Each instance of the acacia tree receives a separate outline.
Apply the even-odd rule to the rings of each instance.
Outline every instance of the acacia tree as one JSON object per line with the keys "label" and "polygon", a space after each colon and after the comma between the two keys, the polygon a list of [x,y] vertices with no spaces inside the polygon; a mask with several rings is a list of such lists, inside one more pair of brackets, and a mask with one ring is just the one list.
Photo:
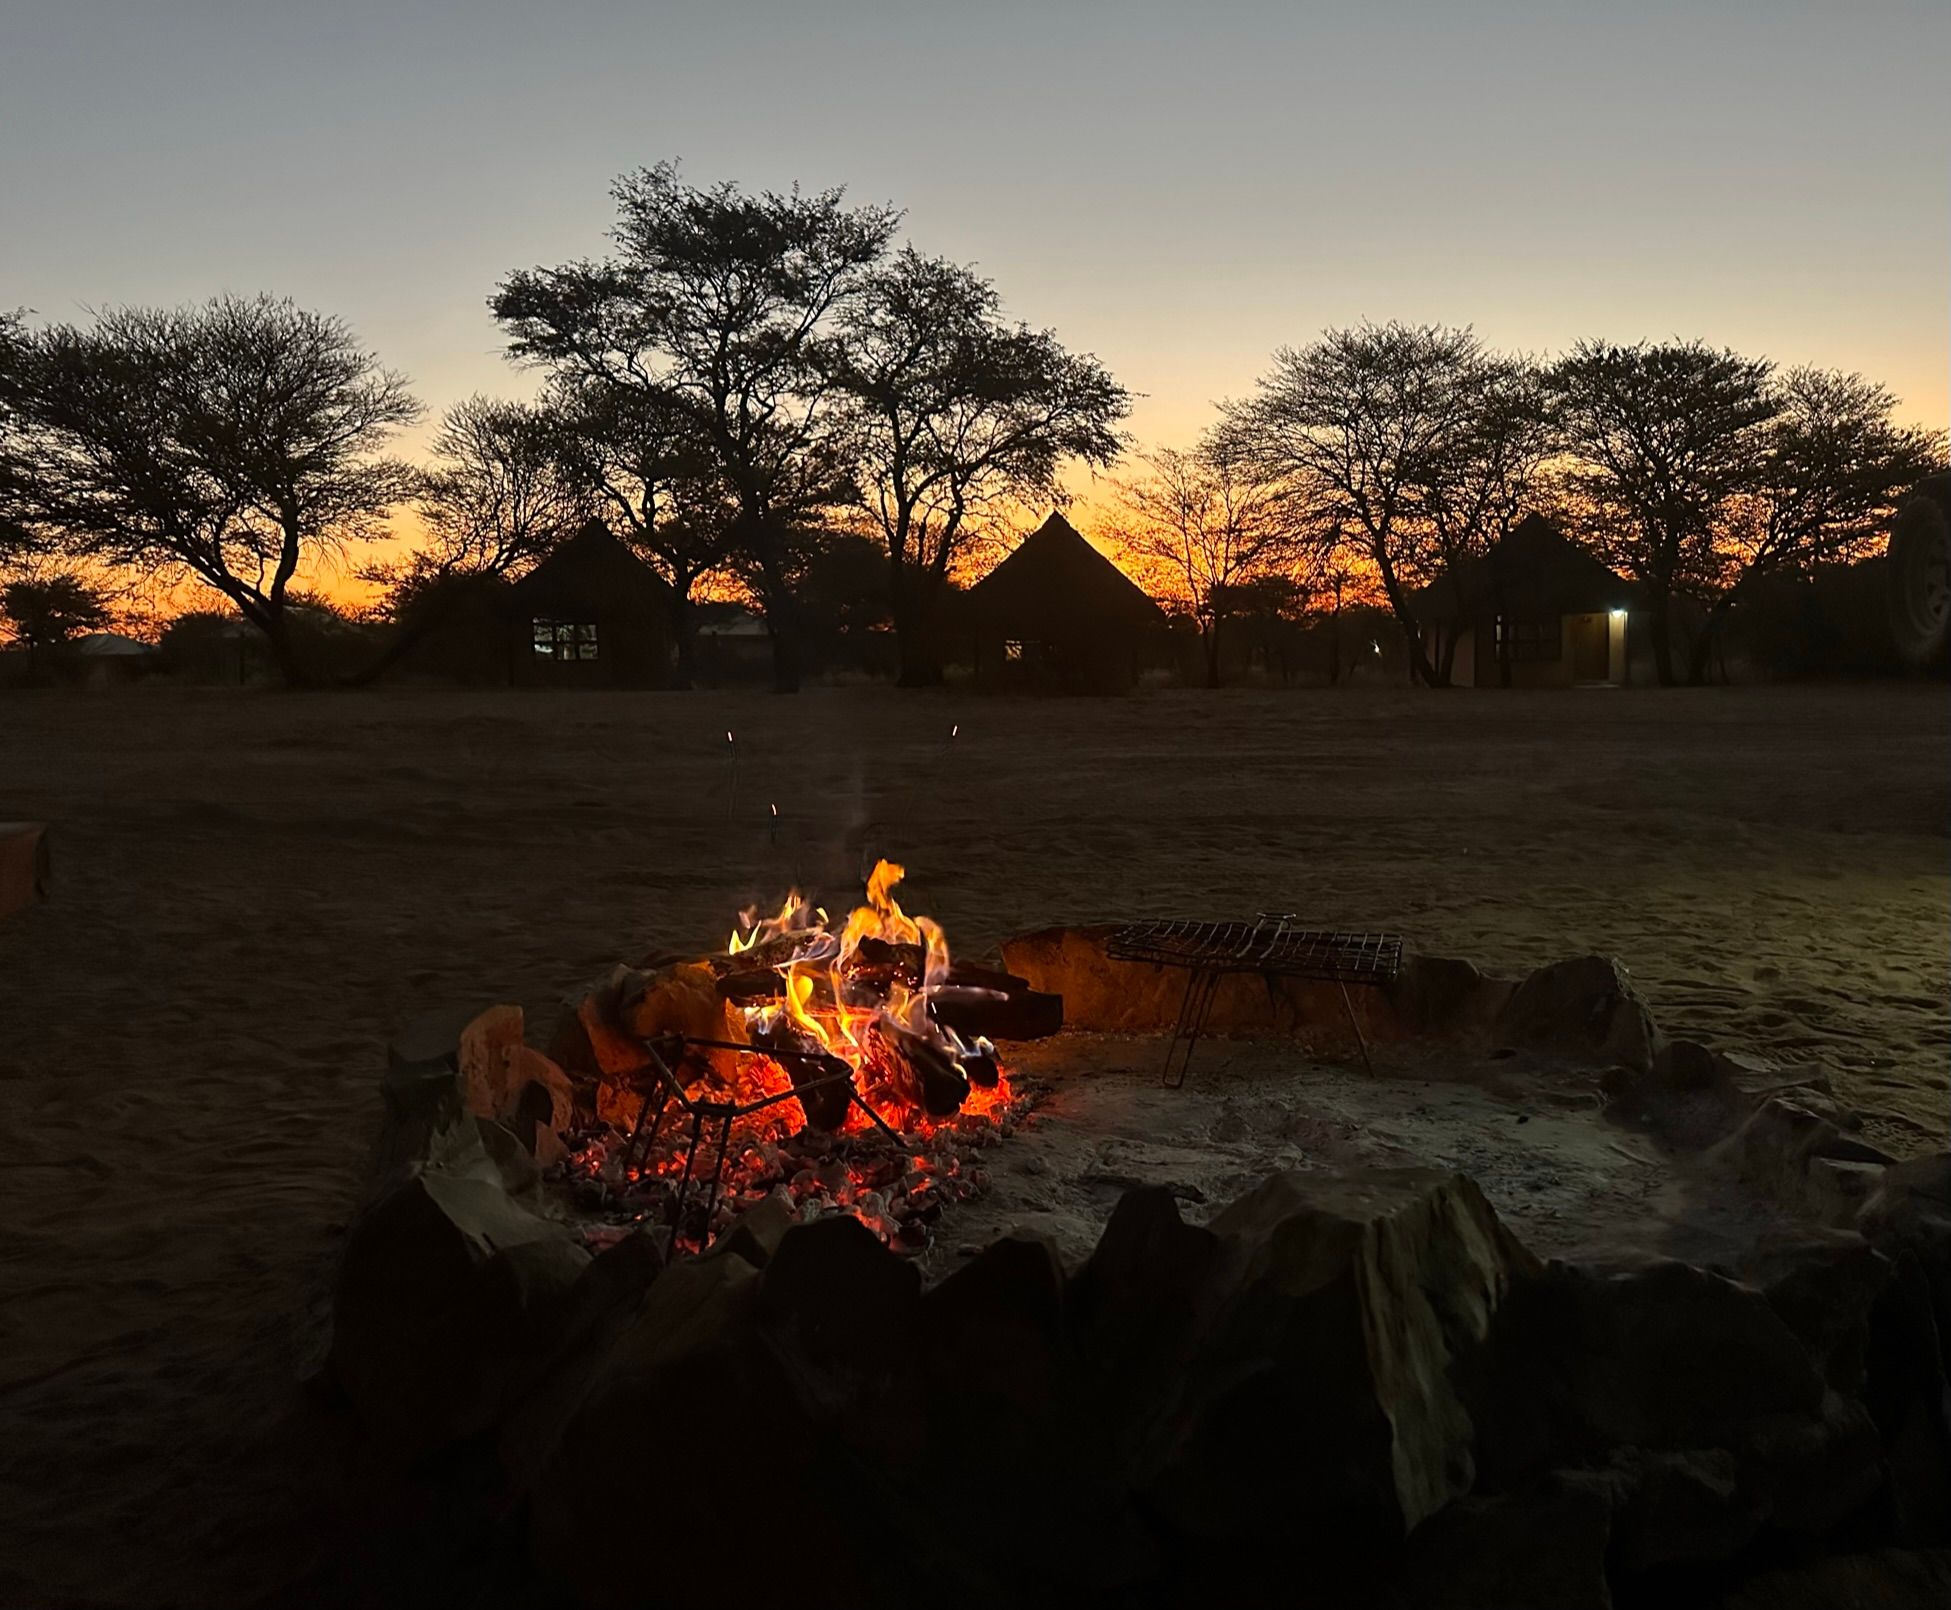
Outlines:
{"label": "acacia tree", "polygon": [[934,627],[935,610],[954,560],[997,508],[1063,501],[1060,472],[1073,459],[1098,468],[1112,463],[1122,446],[1116,427],[1130,410],[1130,396],[1093,356],[1068,352],[1050,332],[1006,321],[994,285],[963,266],[907,248],[866,277],[830,348],[831,372],[845,397],[856,459],[859,503],[886,542],[902,686],[938,684],[943,674]]}
{"label": "acacia tree", "polygon": [[1283,483],[1287,496],[1308,507],[1325,526],[1338,529],[1375,573],[1402,631],[1414,676],[1428,685],[1438,682],[1409,593],[1427,572],[1431,558],[1423,496],[1437,460],[1451,450],[1470,419],[1472,383],[1484,356],[1473,332],[1436,325],[1408,326],[1393,322],[1327,332],[1306,349],[1281,348],[1253,398],[1226,404],[1215,438],[1221,452],[1251,467],[1255,475]]}
{"label": "acacia tree", "polygon": [[1248,465],[1207,441],[1191,452],[1166,449],[1143,456],[1147,474],[1118,482],[1121,510],[1107,522],[1106,535],[1164,576],[1168,588],[1190,610],[1200,630],[1208,687],[1221,686],[1220,626],[1228,613],[1248,602],[1257,584],[1288,578],[1309,548],[1311,525],[1301,504],[1285,494],[1282,483],[1257,477]]}
{"label": "acacia tree", "polygon": [[99,586],[86,577],[70,572],[59,571],[37,576],[24,576],[0,587],[0,617],[9,622],[14,638],[28,650],[30,665],[37,665],[47,656],[58,652],[80,634],[101,629],[109,619],[108,603]]}
{"label": "acacia tree", "polygon": [[1671,631],[1671,603],[1681,595],[1717,591],[1717,536],[1738,517],[1744,501],[1761,490],[1768,427],[1782,407],[1770,383],[1773,365],[1693,341],[1627,345],[1584,340],[1550,370],[1546,380],[1556,425],[1569,460],[1568,480],[1584,504],[1603,557],[1643,585],[1652,607],[1652,637],[1657,677],[1668,686],[1676,680]]}
{"label": "acacia tree", "polygon": [[[1427,562],[1447,576],[1490,551],[1534,503],[1553,444],[1541,373],[1527,359],[1481,352],[1459,375],[1463,402],[1453,428],[1434,443],[1416,480],[1417,501],[1429,549]],[[1438,685],[1450,685],[1459,633],[1443,633],[1432,666]],[[1508,683],[1509,666],[1500,667]]]}
{"label": "acacia tree", "polygon": [[1769,394],[1776,412],[1760,431],[1752,491],[1731,503],[1714,529],[1715,593],[1691,656],[1689,681],[1704,681],[1714,642],[1730,610],[1759,577],[1857,558],[1869,552],[1907,490],[1944,463],[1941,439],[1928,431],[1898,426],[1892,418],[1897,401],[1886,389],[1857,374],[1803,366],[1776,377]]}
{"label": "acacia tree", "polygon": [[28,521],[24,424],[9,400],[11,393],[4,370],[20,361],[25,351],[25,320],[19,312],[0,312],[0,569],[19,562],[38,547],[37,535]]}
{"label": "acacia tree", "polygon": [[763,585],[778,690],[798,687],[797,634],[786,566],[790,528],[850,499],[850,464],[835,417],[834,388],[823,359],[824,342],[886,250],[900,215],[888,206],[846,207],[841,191],[745,194],[729,182],[703,188],[682,182],[674,165],[663,164],[623,178],[612,190],[619,210],[610,259],[516,272],[499,286],[489,305],[508,333],[511,356],[636,397],[646,406],[671,412],[708,449],[736,510],[733,540],[751,555]]}
{"label": "acacia tree", "polygon": [[669,585],[672,636],[676,651],[675,686],[691,687],[695,658],[694,592],[703,581],[727,568],[739,528],[737,503],[718,471],[715,457],[684,417],[643,394],[584,378],[568,378],[554,388],[564,466],[572,484],[615,522],[630,543]]}
{"label": "acacia tree", "polygon": [[365,567],[362,577],[388,586],[396,632],[380,656],[356,675],[359,682],[374,680],[436,626],[467,584],[517,571],[545,555],[588,516],[590,506],[563,470],[560,423],[546,406],[493,399],[475,394],[448,409],[431,444],[432,463],[422,474],[414,499],[424,538],[405,560]]}
{"label": "acacia tree", "polygon": [[424,477],[416,502],[429,541],[415,554],[412,564],[440,575],[504,574],[541,558],[588,517],[591,505],[566,471],[562,421],[545,405],[496,400],[476,395],[450,407],[432,443],[433,464]]}
{"label": "acacia tree", "polygon": [[300,566],[378,534],[384,515],[418,485],[414,470],[378,452],[393,432],[419,415],[403,381],[359,347],[343,321],[261,295],[222,298],[178,311],[130,308],[101,313],[89,329],[65,324],[7,331],[0,359],[0,404],[14,416],[17,518],[69,555],[164,581],[189,574],[223,595],[260,631],[287,681],[306,680],[292,647],[287,608]]}

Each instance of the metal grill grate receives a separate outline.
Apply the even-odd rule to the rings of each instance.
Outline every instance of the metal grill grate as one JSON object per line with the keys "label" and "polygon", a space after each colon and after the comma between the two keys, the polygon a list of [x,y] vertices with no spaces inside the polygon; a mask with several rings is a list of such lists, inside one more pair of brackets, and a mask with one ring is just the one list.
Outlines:
{"label": "metal grill grate", "polygon": [[1399,935],[1306,929],[1292,926],[1287,918],[1270,916],[1253,923],[1171,920],[1126,925],[1115,932],[1107,942],[1107,954],[1115,960],[1151,963],[1208,972],[1252,971],[1348,983],[1379,985],[1392,982],[1400,972],[1403,942]]}

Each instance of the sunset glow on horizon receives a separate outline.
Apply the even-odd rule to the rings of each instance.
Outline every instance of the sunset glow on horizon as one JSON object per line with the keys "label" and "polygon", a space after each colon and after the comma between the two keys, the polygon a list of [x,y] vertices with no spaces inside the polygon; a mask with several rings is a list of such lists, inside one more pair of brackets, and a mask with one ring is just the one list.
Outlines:
{"label": "sunset glow on horizon", "polygon": [[[1190,446],[1224,399],[1249,393],[1276,349],[1364,319],[1470,325],[1489,346],[1546,355],[1579,340],[1695,338],[1778,361],[1860,371],[1897,393],[1906,422],[1949,424],[1947,127],[1936,112],[1948,14],[1930,5],[1632,7],[1631,15],[1531,6],[1288,7],[1269,4],[928,8],[667,5],[354,4],[275,16],[249,5],[27,4],[11,9],[0,96],[16,136],[0,145],[7,245],[0,301],[58,321],[118,303],[165,305],[263,289],[344,317],[383,362],[409,376],[428,416],[400,445],[418,457],[441,410],[468,394],[529,395],[537,378],[508,364],[486,298],[511,270],[602,254],[617,175],[671,157],[695,180],[825,188],[906,208],[902,236],[991,276],[1011,313],[1098,357],[1140,397],[1128,427],[1140,445]],[[1076,524],[1092,531],[1105,491],[1078,475]],[[318,579],[341,598],[366,591],[340,574]]]}

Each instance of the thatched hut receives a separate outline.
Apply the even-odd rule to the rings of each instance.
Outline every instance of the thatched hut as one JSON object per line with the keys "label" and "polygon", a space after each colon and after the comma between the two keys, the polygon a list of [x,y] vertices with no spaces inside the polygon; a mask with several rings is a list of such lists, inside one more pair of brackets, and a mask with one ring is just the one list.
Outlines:
{"label": "thatched hut", "polygon": [[602,523],[593,520],[563,542],[509,590],[507,614],[512,680],[522,684],[656,687],[668,684],[674,662],[669,585]]}
{"label": "thatched hut", "polygon": [[1549,520],[1529,514],[1486,554],[1455,567],[1413,596],[1418,623],[1432,636],[1432,659],[1451,658],[1451,680],[1455,685],[1538,687],[1615,684],[1627,681],[1630,621],[1646,607],[1639,589],[1564,536]]}
{"label": "thatched hut", "polygon": [[1113,691],[1133,685],[1142,671],[1157,660],[1168,624],[1157,604],[1056,512],[967,594],[966,609],[974,644],[974,667],[979,684],[994,688],[1040,688],[1070,691]]}

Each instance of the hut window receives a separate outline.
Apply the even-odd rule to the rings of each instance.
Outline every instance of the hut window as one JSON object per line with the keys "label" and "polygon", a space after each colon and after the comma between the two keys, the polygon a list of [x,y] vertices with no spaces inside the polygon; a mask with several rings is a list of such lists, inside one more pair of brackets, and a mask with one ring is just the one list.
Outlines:
{"label": "hut window", "polygon": [[1024,657],[1024,643],[1020,640],[1006,640],[1004,646],[1006,662],[1020,662]]}
{"label": "hut window", "polygon": [[598,628],[593,622],[573,622],[538,618],[533,621],[533,646],[537,656],[559,661],[594,660],[599,659]]}
{"label": "hut window", "polygon": [[1500,651],[1507,643],[1512,661],[1556,661],[1562,654],[1560,618],[1553,617],[1540,621],[1513,620],[1499,615],[1495,621],[1496,641]]}

